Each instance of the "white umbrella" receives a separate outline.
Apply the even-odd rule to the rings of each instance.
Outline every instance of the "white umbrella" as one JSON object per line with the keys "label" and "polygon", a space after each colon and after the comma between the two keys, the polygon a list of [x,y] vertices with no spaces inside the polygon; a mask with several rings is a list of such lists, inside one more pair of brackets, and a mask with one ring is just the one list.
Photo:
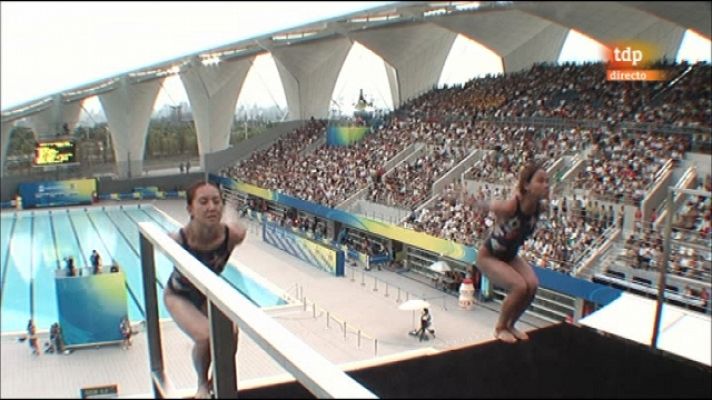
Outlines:
{"label": "white umbrella", "polygon": [[437,261],[429,266],[428,269],[432,270],[432,271],[440,273],[444,273],[450,271],[451,271],[451,269],[448,264],[444,261]]}
{"label": "white umbrella", "polygon": [[412,311],[412,324],[413,328],[415,327],[414,318],[415,310],[420,310],[430,307],[430,305],[427,301],[420,299],[411,299],[399,305],[398,309],[408,311]]}
{"label": "white umbrella", "polygon": [[401,310],[412,311],[430,307],[430,305],[427,301],[420,299],[411,299],[406,301],[397,307]]}

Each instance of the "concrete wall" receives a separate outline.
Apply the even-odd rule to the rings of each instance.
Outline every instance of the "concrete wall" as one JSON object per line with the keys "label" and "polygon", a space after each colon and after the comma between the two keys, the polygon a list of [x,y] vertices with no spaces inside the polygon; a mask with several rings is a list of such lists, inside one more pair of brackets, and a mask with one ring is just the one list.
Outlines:
{"label": "concrete wall", "polygon": [[405,210],[397,207],[393,207],[378,203],[375,203],[364,199],[360,199],[351,207],[350,212],[362,215],[371,218],[387,221],[391,223],[398,223],[406,217],[410,212],[409,210]]}
{"label": "concrete wall", "polygon": [[642,217],[644,221],[649,222],[653,211],[657,210],[661,203],[667,198],[668,192],[668,187],[674,185],[672,169],[664,172],[657,182],[656,182],[654,187],[648,191],[641,203]]}
{"label": "concrete wall", "polygon": [[193,172],[195,173],[160,176],[150,176],[123,180],[107,178],[101,178],[97,180],[97,191],[99,194],[112,193],[123,193],[132,192],[135,187],[157,186],[159,190],[170,191],[177,189],[181,190],[185,189],[195,182],[205,178],[204,172]]}
{"label": "concrete wall", "polygon": [[698,175],[703,179],[707,175],[712,173],[712,155],[708,154],[698,153],[694,153],[688,152],[685,157],[685,160],[683,160],[683,164],[687,165],[689,163],[697,167]]}

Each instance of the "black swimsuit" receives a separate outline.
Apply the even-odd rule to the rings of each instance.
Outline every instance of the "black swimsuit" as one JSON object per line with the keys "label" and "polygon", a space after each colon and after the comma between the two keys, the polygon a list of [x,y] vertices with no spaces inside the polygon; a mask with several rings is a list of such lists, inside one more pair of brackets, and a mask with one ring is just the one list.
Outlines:
{"label": "black swimsuit", "polygon": [[488,251],[495,257],[505,262],[511,262],[516,256],[520,247],[534,231],[539,215],[539,208],[538,203],[534,215],[525,215],[520,208],[519,198],[516,196],[517,204],[517,209],[515,214],[507,219],[496,224],[484,244]]}
{"label": "black swimsuit", "polygon": [[[182,240],[181,246],[185,249],[201,262],[217,274],[220,274],[224,269],[230,254],[228,250],[229,232],[229,228],[225,225],[225,238],[221,245],[215,249],[206,251],[196,250],[189,247],[187,239],[182,228],[179,232]],[[199,309],[201,309],[206,300],[206,296],[203,294],[182,275],[175,267],[168,280],[168,286],[177,294],[189,300]]]}

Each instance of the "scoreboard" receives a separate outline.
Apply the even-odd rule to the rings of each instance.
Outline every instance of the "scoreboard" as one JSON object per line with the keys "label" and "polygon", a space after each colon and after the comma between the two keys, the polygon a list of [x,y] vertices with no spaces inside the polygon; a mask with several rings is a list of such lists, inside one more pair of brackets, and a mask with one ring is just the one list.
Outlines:
{"label": "scoreboard", "polygon": [[43,166],[67,164],[76,163],[76,149],[74,141],[65,139],[63,140],[58,140],[38,142],[35,148],[35,152],[33,160],[33,164],[36,166]]}

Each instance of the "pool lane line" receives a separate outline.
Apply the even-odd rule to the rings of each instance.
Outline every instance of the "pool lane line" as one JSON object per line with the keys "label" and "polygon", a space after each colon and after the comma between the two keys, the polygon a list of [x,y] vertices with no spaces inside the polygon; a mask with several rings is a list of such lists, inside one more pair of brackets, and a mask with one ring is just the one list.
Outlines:
{"label": "pool lane line", "polygon": [[53,242],[53,246],[55,254],[56,264],[57,264],[56,268],[57,270],[61,269],[61,267],[60,256],[55,232],[55,228],[53,222],[52,211],[50,210],[48,214],[50,222],[52,240]]}
{"label": "pool lane line", "polygon": [[17,213],[14,213],[12,226],[11,227],[7,248],[5,253],[6,257],[4,264],[2,267],[2,281],[0,284],[0,311],[2,308],[2,300],[4,293],[4,289],[5,283],[7,279],[7,270],[10,258],[11,258],[10,252],[11,246],[13,239],[15,227],[17,226]]}

